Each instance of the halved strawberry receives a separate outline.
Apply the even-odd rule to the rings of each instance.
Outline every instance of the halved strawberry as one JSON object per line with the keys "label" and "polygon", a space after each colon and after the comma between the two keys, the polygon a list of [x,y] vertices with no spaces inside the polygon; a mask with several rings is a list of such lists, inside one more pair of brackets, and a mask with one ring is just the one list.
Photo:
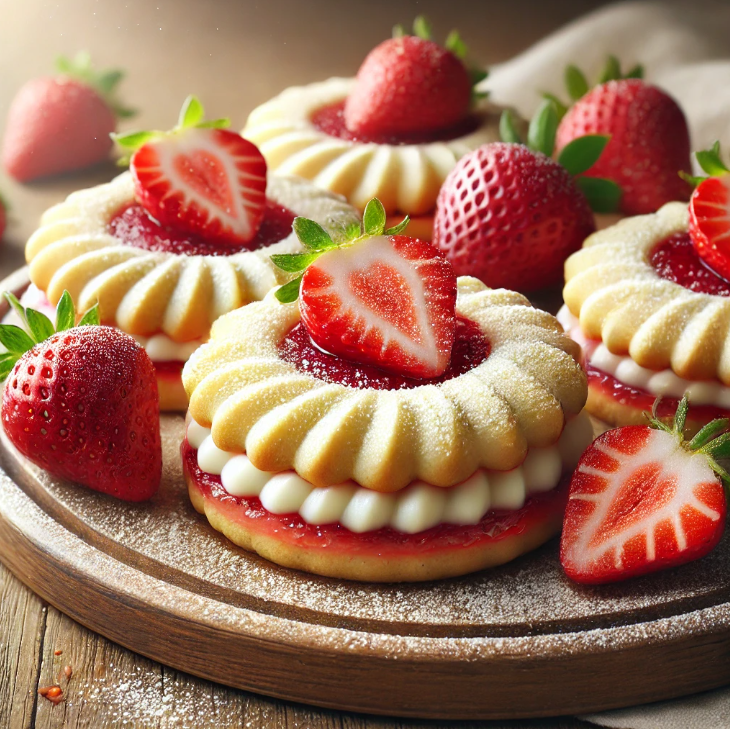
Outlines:
{"label": "halved strawberry", "polygon": [[294,229],[309,253],[272,256],[272,260],[282,269],[292,272],[304,270],[304,274],[277,291],[278,300],[286,302],[300,298],[299,305],[303,323],[315,344],[326,351],[352,361],[374,365],[386,371],[418,378],[428,378],[440,376],[448,367],[455,335],[456,277],[452,267],[430,243],[398,234],[404,229],[408,219],[392,229],[385,230],[385,212],[380,201],[372,200],[365,209],[363,235],[358,226],[348,231],[344,241],[336,242],[316,223],[302,218],[295,218]]}
{"label": "halved strawberry", "polygon": [[576,582],[591,584],[612,582],[682,564],[704,556],[716,546],[723,533],[726,517],[726,494],[723,482],[727,483],[728,476],[715,460],[730,455],[730,432],[714,438],[730,424],[728,419],[715,420],[707,425],[688,443],[682,436],[689,402],[686,397],[679,404],[672,428],[653,417],[647,426],[629,426],[611,430],[598,437],[582,456],[571,482],[569,499],[564,520],[560,557],[565,573]]}
{"label": "halved strawberry", "polygon": [[690,200],[690,219],[689,230],[695,249],[704,262],[725,278],[730,278],[730,175],[730,171],[721,160],[719,142],[710,150],[696,153],[697,159],[704,170],[713,176],[702,178],[688,178],[693,182],[699,183],[694,191]]}
{"label": "halved strawberry", "polygon": [[202,107],[195,97],[189,97],[183,107],[178,125],[171,132],[140,132],[115,137],[118,143],[129,150],[136,149],[131,158],[130,167],[134,180],[137,199],[159,223],[210,240],[233,244],[247,243],[254,238],[263,220],[266,202],[266,162],[256,146],[236,133],[219,127],[228,125],[227,119],[204,122]]}

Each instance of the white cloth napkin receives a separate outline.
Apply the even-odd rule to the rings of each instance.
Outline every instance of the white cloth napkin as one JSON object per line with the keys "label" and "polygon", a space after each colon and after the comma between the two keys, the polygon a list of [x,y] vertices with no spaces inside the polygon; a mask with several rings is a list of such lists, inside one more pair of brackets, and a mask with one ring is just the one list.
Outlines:
{"label": "white cloth napkin", "polygon": [[[612,5],[581,18],[544,39],[514,59],[493,68],[483,85],[496,103],[515,107],[523,116],[530,118],[541,101],[541,92],[551,92],[567,100],[563,79],[564,68],[571,62],[577,65],[594,81],[609,54],[616,54],[625,70],[640,62],[645,66],[647,80],[665,89],[681,104],[689,122],[693,150],[705,149],[718,139],[723,146],[725,159],[730,158],[730,3],[726,0],[669,0],[665,2],[629,2]],[[670,701],[580,717],[599,725],[621,729],[730,729],[730,692],[728,688]]]}

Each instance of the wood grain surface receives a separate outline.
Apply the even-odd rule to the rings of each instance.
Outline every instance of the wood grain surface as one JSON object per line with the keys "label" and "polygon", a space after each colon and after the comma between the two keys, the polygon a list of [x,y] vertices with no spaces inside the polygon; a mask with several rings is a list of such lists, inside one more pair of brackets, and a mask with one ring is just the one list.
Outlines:
{"label": "wood grain surface", "polygon": [[[181,99],[189,92],[199,93],[212,115],[228,114],[241,126],[249,109],[289,85],[353,72],[368,49],[381,39],[394,22],[408,22],[417,12],[428,12],[441,32],[458,25],[477,58],[488,64],[506,59],[566,21],[600,4],[600,0],[557,0],[548,5],[519,0],[510,3],[463,0],[448,2],[407,0],[342,2],[335,0],[271,0],[266,3],[182,0],[128,0],[124,3],[81,0],[63,3],[0,0],[0,134],[12,96],[26,79],[48,72],[56,55],[89,49],[100,66],[124,66],[130,72],[122,88],[126,101],[141,110],[138,118],[125,123],[126,128],[167,125],[176,115]],[[228,689],[167,669],[119,647],[80,626],[38,599],[0,564],[0,729],[23,727],[207,727],[416,727],[424,724],[377,719],[303,707]],[[22,249],[41,212],[75,189],[106,181],[117,172],[111,164],[85,172],[22,186],[10,181],[0,170],[0,191],[12,205],[9,227],[0,256],[0,275],[6,275],[22,263]],[[65,688],[67,700],[55,707],[37,696],[37,688],[54,681],[60,668],[73,664],[73,679]],[[573,719],[480,723],[480,727],[536,727],[572,729],[588,725]]]}

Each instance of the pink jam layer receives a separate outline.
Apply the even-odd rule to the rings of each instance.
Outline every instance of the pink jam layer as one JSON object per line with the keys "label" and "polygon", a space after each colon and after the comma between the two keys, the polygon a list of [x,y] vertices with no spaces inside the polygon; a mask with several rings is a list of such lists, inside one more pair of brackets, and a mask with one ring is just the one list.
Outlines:
{"label": "pink jam layer", "polygon": [[356,363],[323,351],[314,343],[306,329],[301,323],[296,325],[280,343],[279,352],[282,359],[296,366],[298,370],[327,382],[362,389],[392,390],[413,388],[430,384],[438,384],[468,372],[486,359],[491,347],[476,323],[462,317],[456,317],[456,335],[449,367],[441,376],[430,379],[417,379],[386,372],[375,366]]}
{"label": "pink jam layer", "polygon": [[465,526],[442,524],[417,534],[405,534],[388,527],[360,534],[352,532],[339,524],[317,526],[306,523],[299,514],[276,515],[266,510],[257,497],[235,497],[224,490],[219,477],[201,471],[197,464],[197,452],[185,439],[181,448],[184,468],[205,499],[214,499],[218,510],[229,520],[249,530],[307,549],[321,549],[382,558],[403,557],[428,553],[452,551],[495,543],[510,537],[521,535],[563,513],[567,499],[569,478],[565,477],[556,489],[531,496],[520,510],[509,511],[495,510],[487,513],[478,524]]}
{"label": "pink jam layer", "polygon": [[674,282],[690,290],[701,293],[730,297],[730,282],[720,276],[704,262],[696,252],[689,234],[685,232],[673,235],[658,243],[650,252],[649,261],[660,277]]}
{"label": "pink jam layer", "polygon": [[284,239],[291,233],[295,214],[288,209],[272,201],[267,199],[264,219],[254,239],[244,245],[235,245],[212,242],[195,235],[191,235],[160,225],[139,203],[130,203],[115,213],[108,224],[109,232],[123,244],[132,246],[155,252],[167,252],[180,255],[229,256],[243,251],[260,249]]}
{"label": "pink jam layer", "polygon": [[[598,390],[623,405],[642,411],[650,412],[656,399],[655,395],[643,389],[630,386],[621,382],[613,376],[587,364],[586,369],[589,386]],[[715,406],[705,405],[690,405],[689,412],[690,419],[703,422],[708,422],[719,417],[730,417],[730,411]],[[658,416],[672,418],[678,406],[678,399],[666,397],[660,401],[658,408]]]}
{"label": "pink jam layer", "polygon": [[157,376],[167,379],[175,378],[180,379],[185,362],[181,361],[163,361],[161,362],[153,362],[155,370]]}
{"label": "pink jam layer", "polygon": [[357,134],[349,130],[345,125],[344,116],[345,100],[319,108],[312,115],[310,121],[318,130],[330,136],[354,142],[384,144],[397,146],[404,145],[415,145],[456,139],[472,133],[479,127],[480,119],[474,115],[470,115],[456,125],[436,132],[420,133],[416,132],[407,134],[393,135],[371,135]]}

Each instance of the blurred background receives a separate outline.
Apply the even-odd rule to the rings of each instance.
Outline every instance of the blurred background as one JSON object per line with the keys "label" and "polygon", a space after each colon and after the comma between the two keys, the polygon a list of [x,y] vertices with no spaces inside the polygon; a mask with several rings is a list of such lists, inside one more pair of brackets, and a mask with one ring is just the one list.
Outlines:
{"label": "blurred background", "polygon": [[[138,110],[137,117],[122,121],[119,129],[170,128],[175,122],[182,101],[190,92],[198,95],[205,105],[208,118],[230,116],[236,129],[242,127],[250,110],[288,86],[306,83],[336,75],[353,76],[369,50],[390,35],[394,23],[410,24],[415,16],[422,13],[431,20],[437,40],[443,40],[452,27],[460,30],[474,60],[486,66],[506,60],[573,18],[607,3],[599,0],[552,0],[548,3],[523,0],[314,0],[65,0],[61,2],[0,0],[0,135],[3,130],[10,101],[26,79],[52,73],[55,57],[88,49],[97,68],[121,68],[128,72],[118,91],[126,104]],[[71,191],[110,179],[117,171],[111,163],[85,172],[19,185],[0,172],[0,192],[10,204],[10,216],[0,259],[0,276],[23,264],[23,246],[45,208],[63,199]]]}

